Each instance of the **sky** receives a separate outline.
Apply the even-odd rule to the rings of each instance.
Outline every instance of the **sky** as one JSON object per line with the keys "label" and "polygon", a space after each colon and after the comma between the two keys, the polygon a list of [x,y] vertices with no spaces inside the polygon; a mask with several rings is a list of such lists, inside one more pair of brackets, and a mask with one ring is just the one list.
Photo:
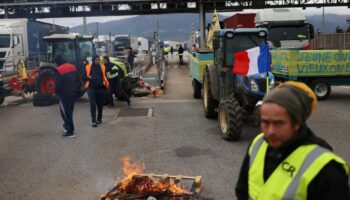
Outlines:
{"label": "sky", "polygon": [[[38,19],[41,21],[57,24],[63,26],[73,27],[75,26],[82,25],[83,21],[83,17],[77,17],[73,18],[58,18],[54,19],[50,18],[46,19]],[[129,18],[135,16],[111,16],[109,17],[87,17],[87,23],[98,22],[102,23],[104,22],[123,19]],[[325,7],[324,10],[325,14],[329,14],[348,15],[350,16],[350,8],[344,7]],[[322,8],[307,8],[303,11],[300,7],[300,10],[302,10],[306,16],[311,15],[322,15]],[[226,12],[222,13],[218,13],[225,16],[231,16],[235,13],[231,12]],[[244,10],[244,12],[254,12],[254,10]]]}

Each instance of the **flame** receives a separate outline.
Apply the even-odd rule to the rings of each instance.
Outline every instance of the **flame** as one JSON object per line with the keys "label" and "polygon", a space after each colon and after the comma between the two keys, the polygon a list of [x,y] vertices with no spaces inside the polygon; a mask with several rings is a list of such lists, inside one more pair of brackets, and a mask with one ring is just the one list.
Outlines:
{"label": "flame", "polygon": [[[123,161],[123,171],[125,175],[124,179],[117,178],[115,181],[115,186],[119,187],[118,192],[120,194],[132,194],[153,192],[170,193],[169,200],[191,200],[191,197],[184,197],[180,195],[191,194],[190,191],[184,188],[180,185],[175,182],[175,179],[171,178],[165,178],[144,176],[142,175],[145,168],[144,163],[140,162],[131,163],[131,158],[126,156],[120,159]],[[110,200],[109,198],[106,200]]]}
{"label": "flame", "polygon": [[169,184],[169,191],[172,193],[176,193],[189,194],[189,191],[186,189],[185,189],[179,185],[175,183],[176,182],[172,179],[170,179]]}
{"label": "flame", "polygon": [[[126,186],[129,184],[132,179],[132,178],[134,175],[143,173],[145,166],[144,168],[144,163],[137,162],[132,164],[130,162],[131,158],[127,156],[126,157],[122,157],[121,159],[123,162],[123,171],[126,177],[126,178],[121,181],[123,191],[124,189],[125,191]],[[118,182],[120,182],[119,180]]]}

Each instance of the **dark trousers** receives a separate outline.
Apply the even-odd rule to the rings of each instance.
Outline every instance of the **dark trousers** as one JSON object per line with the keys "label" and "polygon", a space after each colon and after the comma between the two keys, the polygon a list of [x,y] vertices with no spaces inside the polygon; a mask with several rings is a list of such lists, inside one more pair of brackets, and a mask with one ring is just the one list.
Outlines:
{"label": "dark trousers", "polygon": [[109,104],[110,106],[114,106],[114,103],[113,94],[117,95],[117,96],[122,98],[128,102],[129,105],[130,103],[130,99],[129,97],[123,88],[121,84],[121,83],[120,79],[116,78],[114,79],[109,79],[109,90],[108,94],[109,100]]}
{"label": "dark trousers", "polygon": [[179,55],[180,64],[183,64],[183,55],[181,55],[183,54]]}
{"label": "dark trousers", "polygon": [[96,123],[96,106],[97,108],[98,113],[97,116],[97,120],[100,121],[102,120],[102,116],[104,100],[106,92],[106,89],[102,88],[89,88],[88,91],[88,95],[90,103],[90,107],[91,117],[93,123]]}
{"label": "dark trousers", "polygon": [[60,111],[62,118],[64,122],[63,126],[67,131],[68,134],[70,134],[74,133],[73,114],[74,106],[76,98],[76,95],[71,95],[73,96],[68,96],[60,97],[59,99],[60,107]]}

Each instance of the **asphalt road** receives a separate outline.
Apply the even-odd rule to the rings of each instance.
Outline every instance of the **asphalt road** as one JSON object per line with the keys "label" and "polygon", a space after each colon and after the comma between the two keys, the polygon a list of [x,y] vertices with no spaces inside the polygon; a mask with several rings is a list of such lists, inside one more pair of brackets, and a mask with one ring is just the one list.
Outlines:
{"label": "asphalt road", "polygon": [[[145,168],[145,173],[149,173],[196,176],[202,176],[203,188],[200,196],[204,199],[226,200],[235,199],[234,189],[238,176],[241,162],[251,139],[260,131],[256,128],[245,127],[242,140],[238,142],[228,142],[221,139],[219,135],[219,129],[217,121],[207,119],[203,116],[201,100],[192,99],[192,89],[188,66],[179,66],[176,59],[170,59],[166,77],[166,90],[163,96],[142,98],[132,97],[132,108],[150,108],[146,116],[130,117],[119,117],[120,113],[128,109],[126,102],[117,102],[115,109],[104,108],[103,124],[96,128],[92,128],[90,123],[89,104],[86,96],[77,103],[74,114],[77,138],[63,138],[61,126],[62,122],[59,114],[58,105],[47,107],[33,107],[30,101],[26,102],[17,99],[0,108],[0,199],[99,199],[100,195],[113,186],[116,177],[123,177],[122,162],[120,158],[124,156],[130,156],[132,160],[144,162]],[[350,133],[350,89],[346,87],[333,87],[333,92],[330,99],[319,103],[318,109],[309,120],[310,127],[320,136],[328,140],[338,154],[350,164]]]}

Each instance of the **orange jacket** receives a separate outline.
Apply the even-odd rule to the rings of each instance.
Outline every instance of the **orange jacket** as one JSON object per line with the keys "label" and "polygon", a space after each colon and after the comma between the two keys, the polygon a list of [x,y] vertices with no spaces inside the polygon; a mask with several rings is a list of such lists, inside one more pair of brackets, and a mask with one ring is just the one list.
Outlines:
{"label": "orange jacket", "polygon": [[[106,76],[106,67],[102,64],[100,64],[101,69],[103,78],[103,84],[107,89],[109,85],[109,84],[108,80]],[[90,75],[91,68],[91,64],[87,64],[89,65],[86,65],[86,74],[88,78]],[[90,81],[88,81],[90,80],[86,81],[85,86],[87,89],[89,86]]]}

